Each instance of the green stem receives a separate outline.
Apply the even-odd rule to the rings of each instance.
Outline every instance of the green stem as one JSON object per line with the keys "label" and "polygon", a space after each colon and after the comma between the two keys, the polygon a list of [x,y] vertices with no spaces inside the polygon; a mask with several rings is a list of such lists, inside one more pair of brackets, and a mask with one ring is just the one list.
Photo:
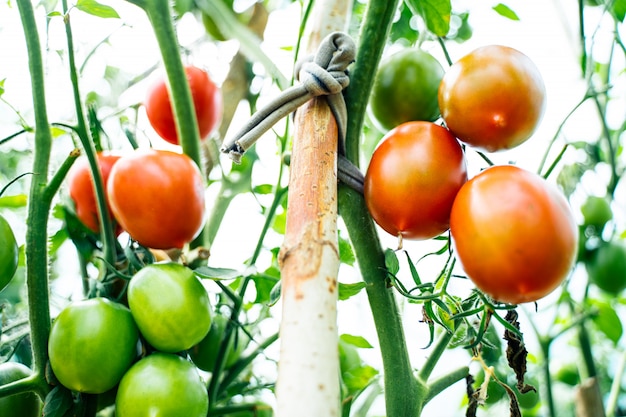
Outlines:
{"label": "green stem", "polygon": [[606,408],[607,412],[607,417],[613,417],[616,415],[616,411],[621,390],[621,385],[623,378],[624,373],[626,369],[626,350],[622,354],[620,361],[613,377],[613,381],[611,387],[609,396],[607,400],[607,404]]}
{"label": "green stem", "polygon": [[465,366],[447,373],[443,376],[436,379],[428,384],[428,391],[426,396],[424,400],[424,404],[428,403],[430,400],[455,383],[465,378],[469,373],[469,367]]}
{"label": "green stem", "polygon": [[366,284],[366,290],[378,337],[382,356],[387,417],[396,417],[419,416],[425,395],[418,385],[417,379],[413,376],[400,315],[394,295],[394,290],[388,286],[387,272],[384,254],[379,242],[374,224],[367,210],[362,195],[347,187],[339,186],[338,201],[341,215],[347,227],[354,248],[361,273]]}
{"label": "green stem", "polygon": [[63,0],[62,3],[67,43],[68,47],[69,73],[73,88],[73,96],[77,120],[76,130],[89,163],[100,222],[103,244],[103,256],[106,261],[111,264],[115,264],[115,237],[107,203],[105,195],[101,171],[99,166],[95,147],[85,120],[84,110],[82,105],[77,68],[75,59],[73,37],[68,10],[67,0]]}
{"label": "green stem", "polygon": [[543,355],[542,368],[544,379],[544,387],[543,391],[546,397],[545,402],[548,412],[548,417],[556,417],[556,408],[554,400],[552,385],[552,379],[550,369],[550,351],[551,345],[554,339],[550,337],[542,337],[538,335],[539,339],[539,344]]}
{"label": "green stem", "polygon": [[45,193],[45,198],[51,201],[58,191],[69,170],[80,154],[80,152],[72,151],[65,160],[62,164],[57,170],[49,182],[46,188]]}
{"label": "green stem", "polygon": [[49,387],[45,381],[44,374],[47,361],[47,345],[50,328],[50,314],[48,280],[47,226],[51,201],[46,199],[45,195],[52,141],[46,106],[44,82],[44,67],[41,52],[41,46],[31,0],[18,0],[17,3],[24,31],[29,61],[35,122],[33,169],[28,208],[28,220],[26,235],[26,278],[29,302],[29,318],[31,329],[31,339],[33,354],[34,373],[31,378],[38,383],[38,394],[43,397],[47,394]]}
{"label": "green stem", "polygon": [[179,142],[182,147],[184,153],[194,160],[200,169],[202,169],[201,152],[198,127],[191,92],[180,54],[178,41],[172,19],[172,12],[169,0],[152,0],[145,3],[144,7],[154,31],[158,43],[169,84],[170,99],[176,123]]}
{"label": "green stem", "polygon": [[359,161],[359,147],[362,129],[365,118],[365,112],[379,62],[381,58],[394,16],[398,8],[399,0],[373,0],[368,3],[359,37],[356,59],[350,75],[350,87],[345,90],[347,112],[350,116],[347,123],[346,148],[346,157],[358,167]]}
{"label": "green stem", "polygon": [[429,378],[437,363],[447,348],[448,345],[453,336],[453,333],[447,331],[443,331],[443,332],[434,346],[427,359],[418,373],[418,379],[424,382],[428,381]]}

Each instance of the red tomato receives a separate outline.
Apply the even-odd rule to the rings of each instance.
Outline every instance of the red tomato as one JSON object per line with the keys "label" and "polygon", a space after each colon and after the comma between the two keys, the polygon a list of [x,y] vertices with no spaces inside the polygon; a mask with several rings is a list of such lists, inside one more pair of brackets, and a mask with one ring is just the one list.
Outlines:
{"label": "red tomato", "polygon": [[541,177],[515,166],[504,165],[490,167],[471,179],[461,188],[453,204],[450,221],[450,229],[457,255],[467,275],[479,289],[498,301],[514,304],[536,301],[553,291],[567,276],[575,262],[578,245],[578,229],[572,213],[564,196]]}
{"label": "red tomato", "polygon": [[449,215],[455,195],[467,179],[466,165],[463,151],[459,143],[447,129],[430,122],[415,121],[405,123],[388,132],[374,152],[365,176],[364,193],[366,204],[374,220],[388,233],[410,239],[427,239],[438,235],[447,230],[449,226]]}
{"label": "red tomato", "polygon": [[205,211],[205,190],[202,176],[195,162],[186,155],[169,151],[149,149],[140,150],[119,159],[111,171],[108,184],[108,191],[112,211],[124,229],[134,239],[144,246],[157,249],[181,248],[195,237],[203,226]]}
{"label": "red tomato", "polygon": [[496,45],[489,45],[477,49],[462,58],[450,67],[444,76],[439,88],[439,104],[442,116],[447,126],[459,140],[475,147],[491,152],[515,147],[526,141],[536,129],[544,113],[546,98],[544,82],[536,66],[527,56],[512,48]]}
{"label": "red tomato", "polygon": [[[86,157],[80,157],[73,165],[68,173],[67,178],[69,194],[74,203],[76,214],[80,221],[91,230],[95,232],[99,232],[100,226],[98,210],[89,163]],[[121,156],[107,151],[97,153],[97,158],[102,177],[102,181],[106,186],[111,169]],[[109,206],[109,214],[111,214],[110,205]],[[105,185],[105,196],[107,195]],[[113,216],[110,217],[114,221]]]}
{"label": "red tomato", "polygon": [[[205,138],[217,127],[222,115],[223,107],[221,91],[210,78],[207,72],[197,67],[187,66],[185,70],[192,96],[201,140]],[[144,104],[149,121],[154,129],[162,138],[171,143],[178,144],[178,139],[175,121],[168,90],[167,79],[162,73],[149,88]]]}

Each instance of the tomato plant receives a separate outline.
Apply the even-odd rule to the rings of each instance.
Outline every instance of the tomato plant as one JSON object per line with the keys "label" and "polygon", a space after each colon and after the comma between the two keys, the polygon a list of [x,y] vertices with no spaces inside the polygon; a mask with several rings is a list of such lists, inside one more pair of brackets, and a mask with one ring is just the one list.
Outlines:
{"label": "tomato plant", "polygon": [[[189,354],[192,360],[198,368],[211,373],[215,367],[217,357],[222,344],[225,342],[225,331],[229,319],[223,315],[218,313],[213,316],[209,331],[201,341],[189,349]],[[225,368],[229,368],[239,359],[249,342],[249,337],[241,327],[238,327],[235,336],[230,338],[226,351],[226,355],[224,363]]]}
{"label": "tomato plant", "polygon": [[[40,416],[41,402],[38,397],[34,392],[28,392],[0,398],[0,415],[5,416],[33,417]],[[0,364],[0,386],[25,378],[31,375],[31,370],[26,366],[20,363],[14,362],[5,362]]]}
{"label": "tomato plant", "polygon": [[[203,139],[207,138],[217,126],[222,114],[222,95],[220,89],[212,80],[207,72],[200,68],[186,65],[185,70],[191,93],[200,136]],[[165,140],[174,144],[178,144],[178,137],[176,129],[176,125],[171,103],[165,74],[160,73],[148,89],[144,104],[147,117],[155,131]]]}
{"label": "tomato plant", "polygon": [[364,195],[367,206],[374,220],[388,233],[410,239],[428,239],[440,234],[448,229],[450,211],[456,194],[467,179],[467,174],[464,153],[459,143],[447,129],[429,122],[419,121],[405,123],[388,132],[374,152],[366,172],[364,184]]}
{"label": "tomato plant", "polygon": [[459,260],[468,276],[477,287],[497,301],[515,304],[536,301],[553,291],[568,275],[574,263],[578,248],[578,229],[568,204],[562,194],[539,176],[516,166],[503,165],[488,168],[469,180],[460,190],[453,204],[450,219],[450,230]]}
{"label": "tomato plant", "polygon": [[[67,177],[67,181],[70,197],[73,201],[76,214],[80,221],[92,231],[98,233],[100,229],[99,215],[89,163],[86,157],[80,157],[74,164],[68,173]],[[105,198],[106,196],[106,186],[112,167],[122,155],[106,151],[97,153],[97,159],[99,168],[101,172],[103,183],[105,187]],[[114,219],[110,211],[110,205],[108,205],[110,215],[112,220]],[[122,232],[118,228],[117,232]]]}
{"label": "tomato plant", "polygon": [[196,369],[193,364],[179,356],[160,352],[156,352],[140,360],[129,369],[120,382],[116,399],[116,417],[147,417],[151,416],[168,417],[205,417],[208,411],[209,403],[206,388]]}
{"label": "tomato plant", "polygon": [[128,287],[127,296],[130,309],[143,336],[150,345],[159,350],[172,353],[188,349],[204,338],[211,328],[211,310],[207,291],[192,270],[178,263],[166,262],[152,264],[143,268],[133,276]]}
{"label": "tomato plant", "polygon": [[405,122],[412,121],[434,121],[439,117],[438,90],[444,71],[439,61],[427,52],[416,48],[406,48],[391,55],[381,62],[376,75],[370,98],[370,110],[373,117],[383,131],[387,131]]}
{"label": "tomato plant", "polygon": [[607,242],[602,241],[598,247],[591,253],[590,258],[586,261],[585,265],[589,276],[589,280],[599,288],[608,293],[617,295],[626,288],[626,244],[617,237]]}
{"label": "tomato plant", "polygon": [[144,246],[156,249],[181,248],[198,234],[204,224],[205,208],[205,192],[203,178],[196,164],[184,154],[163,150],[138,150],[119,159],[112,169],[107,186],[112,211],[122,227],[134,239]]}
{"label": "tomato plant", "polygon": [[6,287],[13,277],[17,269],[19,250],[15,236],[11,227],[7,221],[3,216],[0,216],[0,286],[0,291]]}
{"label": "tomato plant", "polygon": [[71,303],[61,311],[54,321],[51,329],[48,347],[51,368],[61,384],[74,391],[97,394],[106,392],[117,384],[137,356],[138,330],[129,309],[120,304],[104,298],[98,297]]}
{"label": "tomato plant", "polygon": [[528,140],[536,129],[544,113],[546,100],[545,86],[539,70],[529,58],[516,49],[499,45],[489,45],[478,48],[461,58],[448,69],[441,82],[438,93],[441,115],[447,126],[458,139],[470,145],[490,152],[513,148]]}

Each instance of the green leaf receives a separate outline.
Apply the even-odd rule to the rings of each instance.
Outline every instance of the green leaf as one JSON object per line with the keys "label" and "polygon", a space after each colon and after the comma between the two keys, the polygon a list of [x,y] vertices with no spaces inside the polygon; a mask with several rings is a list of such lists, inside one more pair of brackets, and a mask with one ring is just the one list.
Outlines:
{"label": "green leaf", "polygon": [[254,302],[257,304],[266,304],[270,302],[271,298],[271,293],[279,279],[270,275],[261,274],[263,275],[254,275],[253,280],[255,285],[256,293],[256,297]]}
{"label": "green leaf", "polygon": [[353,250],[352,246],[349,240],[346,239],[339,235],[338,245],[339,247],[339,252],[340,262],[352,266],[354,265],[356,259]]}
{"label": "green leaf", "polygon": [[395,251],[391,250],[390,248],[386,249],[384,254],[385,256],[385,264],[390,274],[396,276],[399,271],[400,266],[399,265],[399,261],[396,255]]}
{"label": "green leaf", "polygon": [[339,300],[345,300],[359,293],[362,289],[366,287],[366,284],[363,282],[354,283],[350,284],[345,284],[340,282],[338,286],[338,296]]}
{"label": "green leaf", "polygon": [[6,78],[1,80],[0,81],[0,97],[2,96],[5,91],[4,84],[6,80]]}
{"label": "green leaf", "polygon": [[256,194],[261,194],[265,195],[270,194],[272,193],[274,188],[273,185],[269,184],[261,184],[253,187],[253,192]]}
{"label": "green leaf", "polygon": [[511,8],[504,4],[500,3],[492,8],[495,11],[502,16],[511,20],[518,21],[520,20],[518,16]]}
{"label": "green leaf", "polygon": [[0,207],[11,208],[17,208],[26,207],[27,203],[27,195],[23,194],[18,194],[20,195],[6,196],[0,197]]}
{"label": "green leaf", "polygon": [[367,365],[350,370],[343,375],[344,382],[348,388],[352,392],[359,391],[369,385],[370,381],[377,375],[378,375],[378,371],[374,368],[368,365]]}
{"label": "green leaf", "polygon": [[623,23],[626,15],[626,0],[615,0],[612,5],[611,10],[613,16],[619,21]]}
{"label": "green leaf", "polygon": [[593,316],[593,321],[596,326],[608,339],[617,344],[623,333],[623,327],[619,317],[614,308],[609,303],[598,300],[590,300],[593,307],[594,307],[598,310],[598,314]]}
{"label": "green leaf", "polygon": [[419,14],[424,20],[429,31],[430,31],[437,36],[443,37],[447,35],[450,28],[451,4],[451,0],[405,0],[410,9]]}
{"label": "green leaf", "polygon": [[199,277],[204,279],[225,280],[235,279],[236,278],[242,276],[241,272],[237,270],[228,268],[223,268],[206,266],[202,266],[195,269],[194,271]]}
{"label": "green leaf", "polygon": [[352,345],[359,348],[373,348],[373,347],[366,339],[361,336],[357,336],[348,334],[344,334],[340,335],[340,340],[344,342]]}
{"label": "green leaf", "polygon": [[78,0],[75,7],[84,12],[98,17],[105,18],[118,18],[120,17],[116,11],[111,7],[100,3],[95,0]]}

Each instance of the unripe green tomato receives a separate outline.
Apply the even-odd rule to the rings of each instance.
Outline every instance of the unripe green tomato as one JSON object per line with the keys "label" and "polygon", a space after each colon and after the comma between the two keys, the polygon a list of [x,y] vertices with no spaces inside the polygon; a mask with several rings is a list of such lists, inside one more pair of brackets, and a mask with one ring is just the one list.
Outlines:
{"label": "unripe green tomato", "polygon": [[592,226],[596,228],[596,230],[601,231],[605,224],[613,218],[613,214],[610,205],[610,203],[606,198],[594,196],[589,196],[580,208],[584,218],[584,224],[588,226]]}
{"label": "unripe green tomato", "polygon": [[422,50],[414,48],[406,48],[384,59],[379,66],[372,89],[370,101],[370,111],[374,120],[383,131],[387,131],[405,122],[412,121],[434,121],[439,117],[438,88],[444,74],[443,68],[436,58]]}
{"label": "unripe green tomato", "polygon": [[[5,417],[35,417],[40,415],[41,403],[37,395],[33,392],[28,392],[0,398],[0,416]],[[13,362],[5,362],[0,365],[0,386],[28,377],[31,373],[30,369],[21,363]]]}
{"label": "unripe green tomato", "polygon": [[196,367],[190,362],[177,355],[160,352],[156,352],[140,360],[129,369],[120,382],[116,399],[116,417],[207,417],[209,403],[207,389],[198,372]]}
{"label": "unripe green tomato", "polygon": [[16,239],[10,226],[4,217],[0,216],[0,291],[2,291],[8,284],[14,275],[18,264],[18,251],[19,251]]}
{"label": "unripe green tomato", "polygon": [[211,308],[207,291],[192,270],[181,264],[172,262],[164,262],[151,264],[143,268],[132,277],[129,284],[127,294],[130,309],[142,335],[149,344],[160,351],[173,353],[189,349],[203,339],[209,331],[211,324]]}
{"label": "unripe green tomato", "polygon": [[104,298],[93,298],[74,302],[63,309],[52,324],[48,345],[50,365],[58,381],[70,390],[94,394],[104,393],[116,385],[135,359],[137,354],[138,332],[137,327],[129,310],[123,305]]}
{"label": "unripe green tomato", "polygon": [[[226,327],[228,323],[228,318],[220,314],[213,316],[209,332],[200,342],[189,349],[189,355],[198,368],[211,373],[215,367],[215,363],[220,349],[224,341]],[[238,333],[231,338],[226,353],[226,358],[224,364],[225,368],[231,367],[240,357],[249,342],[249,336],[239,326],[235,331]]]}
{"label": "unripe green tomato", "polygon": [[618,294],[626,288],[626,245],[623,240],[614,239],[608,242],[604,242],[600,245],[586,262],[586,268],[590,281],[603,291],[612,294]]}

